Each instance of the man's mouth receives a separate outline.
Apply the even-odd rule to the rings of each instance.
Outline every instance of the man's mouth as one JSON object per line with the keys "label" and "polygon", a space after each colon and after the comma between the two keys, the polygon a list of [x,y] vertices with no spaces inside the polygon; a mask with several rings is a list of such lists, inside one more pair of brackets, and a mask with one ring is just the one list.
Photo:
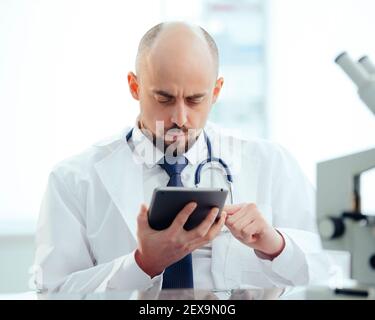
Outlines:
{"label": "man's mouth", "polygon": [[182,130],[178,129],[171,129],[167,131],[165,135],[165,139],[168,141],[175,141],[181,138],[181,137],[185,137],[186,133]]}

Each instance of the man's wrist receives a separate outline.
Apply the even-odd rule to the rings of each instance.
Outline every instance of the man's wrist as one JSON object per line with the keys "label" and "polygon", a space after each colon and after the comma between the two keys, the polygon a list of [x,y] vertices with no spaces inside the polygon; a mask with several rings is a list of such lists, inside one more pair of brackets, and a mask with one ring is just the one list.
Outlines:
{"label": "man's wrist", "polygon": [[139,267],[147,274],[152,278],[162,273],[163,271],[164,270],[159,271],[154,268],[151,268],[145,263],[141,253],[138,248],[135,252],[134,254],[134,258]]}
{"label": "man's wrist", "polygon": [[285,247],[285,240],[283,235],[276,229],[275,230],[280,237],[281,241],[281,244],[279,249],[273,252],[265,252],[260,250],[254,249],[255,252],[258,257],[262,259],[272,260],[274,259],[281,254]]}

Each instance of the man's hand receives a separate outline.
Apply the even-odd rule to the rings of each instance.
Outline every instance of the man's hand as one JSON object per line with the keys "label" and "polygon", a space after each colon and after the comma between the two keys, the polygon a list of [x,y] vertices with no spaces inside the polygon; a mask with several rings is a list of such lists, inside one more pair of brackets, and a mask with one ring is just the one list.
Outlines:
{"label": "man's hand", "polygon": [[162,273],[165,268],[178,261],[194,250],[206,244],[217,236],[225,222],[226,217],[226,213],[222,212],[220,219],[215,222],[218,212],[218,208],[213,208],[202,223],[192,230],[186,231],[183,227],[189,217],[196,207],[196,203],[193,202],[186,205],[178,214],[169,228],[161,231],[154,230],[149,226],[147,214],[148,210],[146,206],[142,204],[138,218],[138,228],[137,232],[138,242],[138,247],[135,253],[135,260],[142,270],[152,277]]}
{"label": "man's hand", "polygon": [[267,222],[257,208],[255,204],[252,203],[248,204],[226,205],[223,210],[227,211],[227,218],[225,224],[234,236],[241,242],[257,251],[262,255],[266,255],[267,258],[272,259],[279,255],[285,247],[285,241],[281,234],[270,225]]}

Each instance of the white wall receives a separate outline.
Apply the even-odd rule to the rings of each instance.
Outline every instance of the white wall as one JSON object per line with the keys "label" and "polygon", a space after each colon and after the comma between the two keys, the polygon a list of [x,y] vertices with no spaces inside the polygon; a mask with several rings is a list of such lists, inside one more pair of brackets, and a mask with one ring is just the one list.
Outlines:
{"label": "white wall", "polygon": [[0,178],[0,220],[8,219],[37,217],[41,197],[45,187],[48,172],[55,163],[82,150],[97,140],[117,132],[133,121],[139,109],[128,94],[126,77],[128,71],[134,69],[134,59],[139,39],[146,30],[159,21],[160,10],[159,1],[140,0],[131,2],[118,0],[105,1],[69,0],[60,1],[42,0],[1,0],[0,5],[0,135],[1,155]]}
{"label": "white wall", "polygon": [[133,2],[120,0],[101,1],[91,0],[0,0],[0,178],[0,292],[19,292],[28,290],[28,271],[32,262],[34,247],[33,232],[48,174],[55,163],[82,150],[97,140],[115,133],[128,124],[132,124],[137,113],[137,105],[128,94],[126,76],[128,71],[134,69],[134,59],[139,39],[144,32],[160,20],[160,1],[138,0]]}
{"label": "white wall", "polygon": [[337,55],[343,51],[347,51],[356,59],[367,53],[375,64],[375,43],[374,39],[375,23],[375,0],[270,0],[269,51],[270,106],[272,138],[287,147],[295,156],[312,181],[315,182],[315,166],[317,161],[334,157],[375,146],[375,118],[357,96],[356,88],[334,61]]}
{"label": "white wall", "polygon": [[29,285],[30,277],[29,271],[32,264],[34,253],[34,236],[28,233],[26,234],[0,234],[0,293],[9,293],[30,291]]}
{"label": "white wall", "polygon": [[[119,0],[103,1],[71,0],[61,1],[39,0],[2,0],[0,6],[0,143],[2,147],[0,173],[0,220],[36,219],[48,172],[56,162],[83,149],[91,143],[133,122],[139,108],[126,91],[126,73],[133,68],[136,47],[140,36],[166,12],[171,8],[168,1],[139,0],[131,3]],[[371,40],[375,29],[375,0],[270,0],[269,46],[269,96],[272,138],[286,146],[296,157],[313,182],[315,178],[315,166],[317,161],[374,146],[375,119],[358,98],[353,84],[332,60],[344,49],[357,58],[366,52],[375,62],[375,42]]]}

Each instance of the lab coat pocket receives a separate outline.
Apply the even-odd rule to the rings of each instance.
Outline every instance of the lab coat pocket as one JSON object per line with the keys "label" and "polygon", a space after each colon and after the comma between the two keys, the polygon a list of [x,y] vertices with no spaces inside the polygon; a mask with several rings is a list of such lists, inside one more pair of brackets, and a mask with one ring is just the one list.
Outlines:
{"label": "lab coat pocket", "polygon": [[249,247],[242,243],[231,235],[230,243],[226,261],[225,274],[227,287],[236,288],[240,287],[243,280],[242,274],[245,270],[249,270],[256,271],[258,266],[254,256],[253,250]]}
{"label": "lab coat pocket", "polygon": [[240,288],[249,288],[253,287],[260,288],[269,288],[274,286],[266,276],[261,270],[246,270],[241,272],[241,283]]}
{"label": "lab coat pocket", "polygon": [[227,262],[225,270],[225,281],[226,287],[235,288],[241,288],[262,287],[267,285],[267,280],[265,276],[262,272],[261,268],[253,249],[247,246],[236,239],[232,237],[228,254]]}
{"label": "lab coat pocket", "polygon": [[257,258],[255,254],[253,249],[242,243],[238,240],[234,239],[232,246],[233,252],[234,255],[235,253],[235,257],[233,257],[237,262],[242,272],[245,271],[255,271],[259,269],[258,264],[256,260]]}
{"label": "lab coat pocket", "polygon": [[256,255],[253,249],[244,245],[242,246],[246,247],[243,249],[244,253],[240,261],[241,270],[240,275],[241,280],[239,288],[254,287],[267,287],[272,286],[265,274],[263,272],[260,264],[258,260],[259,259]]}

